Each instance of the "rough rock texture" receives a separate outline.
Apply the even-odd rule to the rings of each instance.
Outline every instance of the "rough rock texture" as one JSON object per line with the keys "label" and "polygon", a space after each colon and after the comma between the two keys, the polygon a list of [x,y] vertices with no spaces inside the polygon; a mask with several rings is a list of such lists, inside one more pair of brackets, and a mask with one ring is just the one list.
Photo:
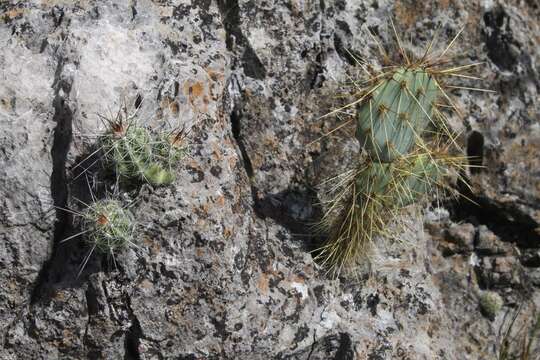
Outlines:
{"label": "rough rock texture", "polygon": [[[370,0],[300,1],[194,0],[68,1],[0,2],[0,94],[1,164],[0,327],[1,359],[493,359],[498,349],[498,330],[504,326],[504,313],[520,307],[523,320],[540,307],[540,182],[539,69],[540,9],[534,1],[388,1]],[[377,47],[365,29],[378,33],[385,47],[392,43],[389,16],[413,43],[412,50],[422,49],[440,23],[442,30],[436,47],[443,48],[464,25],[465,31],[453,50],[463,62],[486,61],[480,69],[484,87],[496,90],[495,94],[455,91],[456,103],[465,117],[452,116],[452,126],[464,133],[460,141],[480,167],[467,174],[473,190],[461,189],[480,206],[461,200],[406,215],[400,242],[381,241],[374,253],[370,271],[331,280],[314,263],[309,252],[318,238],[310,236],[310,224],[321,215],[313,185],[348,165],[360,150],[346,127],[316,143],[311,142],[335,127],[339,119],[319,117],[344,102],[342,84],[357,71],[353,55],[378,63]],[[122,102],[139,105],[138,119],[155,127],[190,127],[190,157],[176,167],[177,179],[171,187],[130,189],[118,196],[138,199],[132,210],[138,220],[137,246],[110,259],[93,254],[79,277],[78,268],[89,251],[79,239],[60,242],[77,231],[77,217],[61,208],[77,209],[94,196],[108,196],[112,181],[93,169],[93,144],[103,127],[97,115],[116,111]],[[506,305],[493,322],[481,315],[478,299],[483,290],[498,291]]]}

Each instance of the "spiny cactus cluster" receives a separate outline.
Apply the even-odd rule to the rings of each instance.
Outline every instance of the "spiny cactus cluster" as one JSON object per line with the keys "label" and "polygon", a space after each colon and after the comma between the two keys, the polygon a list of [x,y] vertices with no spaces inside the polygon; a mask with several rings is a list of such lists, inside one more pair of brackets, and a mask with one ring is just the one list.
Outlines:
{"label": "spiny cactus cluster", "polygon": [[171,184],[175,177],[172,168],[173,164],[180,160],[186,153],[186,149],[183,139],[184,131],[169,133],[158,133],[137,124],[133,121],[123,121],[121,117],[109,122],[109,130],[99,139],[107,162],[112,165],[120,179],[126,181],[144,181],[156,186]]}
{"label": "spiny cactus cluster", "polygon": [[86,240],[91,248],[103,254],[109,254],[117,250],[124,248],[133,242],[134,233],[136,228],[133,216],[129,210],[123,208],[118,201],[111,199],[97,200],[82,211],[82,230],[87,233]]}
{"label": "spiny cactus cluster", "polygon": [[[439,188],[446,188],[445,177],[452,172],[459,176],[466,165],[466,157],[451,155],[451,149],[455,144],[455,135],[449,130],[442,111],[438,107],[452,108],[453,104],[445,91],[444,77],[453,76],[470,77],[460,73],[477,64],[451,68],[441,68],[442,59],[448,48],[434,58],[429,53],[431,43],[421,59],[413,61],[403,48],[396,34],[401,59],[381,72],[372,74],[363,83],[368,85],[359,91],[359,98],[351,104],[357,104],[356,119],[356,137],[367,154],[360,166],[339,180],[332,191],[337,190],[337,194],[331,199],[321,222],[321,226],[327,234],[327,240],[318,251],[316,258],[332,272],[337,275],[345,268],[349,267],[366,254],[374,237],[387,234],[388,223],[398,217],[402,208],[415,202]],[[384,52],[385,60],[390,58]]]}
{"label": "spiny cactus cluster", "polygon": [[[173,167],[187,154],[186,133],[183,129],[170,132],[159,132],[140,125],[134,120],[134,115],[129,116],[126,105],[122,107],[114,118],[101,118],[108,129],[98,139],[98,150],[82,161],[83,164],[90,156],[100,152],[105,161],[106,167],[113,170],[117,178],[113,194],[119,194],[119,188],[126,184],[138,184],[145,182],[155,186],[160,186],[172,183],[175,179]],[[115,251],[125,248],[129,245],[134,245],[134,236],[137,226],[133,215],[115,195],[97,201],[89,188],[93,201],[89,204],[82,203],[84,207],[80,212],[68,210],[82,219],[81,223],[82,231],[61,241],[66,241],[83,234],[85,241],[89,246],[91,250],[81,265],[81,271],[94,251],[114,257]],[[85,174],[89,169],[85,169],[80,175]]]}

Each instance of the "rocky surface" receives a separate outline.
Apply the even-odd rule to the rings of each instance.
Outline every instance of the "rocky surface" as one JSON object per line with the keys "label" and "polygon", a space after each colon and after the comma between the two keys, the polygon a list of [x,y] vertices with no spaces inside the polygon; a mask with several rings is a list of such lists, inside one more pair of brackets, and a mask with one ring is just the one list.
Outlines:
{"label": "rocky surface", "polygon": [[[494,359],[506,314],[520,309],[521,319],[528,319],[540,306],[540,205],[538,72],[540,7],[533,1],[381,1],[248,1],[236,0],[150,1],[13,1],[0,4],[0,122],[1,132],[0,311],[1,359]],[[334,128],[339,118],[318,118],[343,102],[343,83],[357,71],[353,55],[378,63],[377,47],[365,29],[378,33],[384,46],[392,44],[387,18],[392,17],[415,51],[423,48],[440,23],[442,30],[436,47],[443,48],[463,26],[465,30],[453,51],[463,63],[481,61],[482,86],[497,93],[455,91],[456,103],[464,116],[450,118],[453,127],[464,132],[460,140],[479,167],[467,174],[473,190],[460,189],[480,206],[461,200],[411,211],[404,220],[407,225],[398,242],[380,239],[374,252],[370,271],[338,279],[327,278],[309,254],[318,239],[310,235],[310,224],[321,216],[314,184],[348,165],[360,150],[346,127],[317,142],[312,141]],[[92,159],[96,136],[104,129],[98,117],[117,110],[122,102],[138,108],[137,119],[158,128],[190,127],[190,156],[176,168],[177,179],[171,187],[128,189],[117,196],[137,200],[132,208],[138,223],[137,246],[112,258],[93,254],[79,277],[78,270],[89,250],[80,239],[60,242],[78,231],[78,218],[61,208],[78,209],[93,197],[111,196],[112,180],[101,175]],[[492,321],[481,314],[477,299],[486,291],[497,291],[504,301],[503,310]]]}

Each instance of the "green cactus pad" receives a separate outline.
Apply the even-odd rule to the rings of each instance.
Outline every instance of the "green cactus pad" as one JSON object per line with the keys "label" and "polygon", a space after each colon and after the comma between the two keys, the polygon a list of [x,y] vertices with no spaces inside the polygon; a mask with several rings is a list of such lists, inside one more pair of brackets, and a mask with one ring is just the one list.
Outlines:
{"label": "green cactus pad", "polygon": [[359,195],[376,197],[381,201],[388,201],[400,207],[410,205],[424,195],[430,192],[438,183],[445,170],[444,164],[436,159],[432,158],[430,154],[420,154],[389,163],[368,162],[356,175],[356,189]]}
{"label": "green cactus pad", "polygon": [[118,201],[105,199],[97,201],[87,208],[82,212],[83,224],[83,228],[87,234],[86,241],[100,253],[109,253],[122,248],[133,242],[133,236],[135,229],[135,224],[131,213],[122,207]]}
{"label": "green cactus pad", "polygon": [[395,189],[397,201],[400,206],[406,206],[413,203],[424,195],[429,193],[432,189],[436,187],[446,169],[443,163],[438,161],[429,154],[421,154],[407,159],[400,164],[398,172],[399,174]]}
{"label": "green cactus pad", "polygon": [[383,195],[387,192],[387,186],[392,179],[393,173],[393,164],[387,163],[370,162],[357,174],[356,181],[356,189],[358,193],[364,196]]}
{"label": "green cactus pad", "polygon": [[371,157],[381,162],[390,162],[408,153],[429,122],[435,100],[439,97],[440,91],[435,79],[421,68],[412,69],[406,68],[398,68],[393,74],[391,78],[383,80],[373,92],[371,98],[363,103],[358,112],[356,136],[362,146],[370,153]]}

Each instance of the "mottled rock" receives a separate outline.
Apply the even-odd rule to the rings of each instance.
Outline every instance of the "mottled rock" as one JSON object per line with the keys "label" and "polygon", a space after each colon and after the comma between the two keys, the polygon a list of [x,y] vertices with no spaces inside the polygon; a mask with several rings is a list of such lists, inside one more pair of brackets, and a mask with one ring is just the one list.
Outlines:
{"label": "mottled rock", "polygon": [[527,267],[531,267],[536,268],[540,267],[540,250],[534,249],[524,249],[520,258],[522,264]]}
{"label": "mottled rock", "polygon": [[[1,359],[67,358],[184,359],[353,359],[493,359],[498,322],[490,323],[479,313],[476,293],[479,287],[511,292],[517,302],[524,293],[535,307],[540,305],[536,268],[521,276],[521,262],[498,241],[534,252],[538,247],[538,156],[538,126],[534,120],[538,113],[538,9],[526,2],[508,2],[500,6],[492,2],[330,1],[264,1],[232,0],[114,1],[27,1],[0,5],[0,125],[3,133],[0,154],[1,236],[0,315],[3,345]],[[440,24],[439,44],[448,43],[463,25],[466,30],[453,51],[464,63],[482,61],[487,65],[478,70],[484,86],[498,93],[453,91],[463,118],[449,114],[450,125],[466,134],[458,140],[483,168],[474,168],[468,175],[473,191],[464,195],[481,206],[463,200],[441,205],[449,207],[429,221],[438,223],[431,235],[423,231],[418,210],[404,216],[405,230],[398,233],[399,242],[377,238],[369,273],[359,269],[358,276],[327,279],[309,253],[318,239],[311,235],[311,225],[321,215],[314,184],[353,165],[361,149],[350,135],[352,124],[319,141],[312,142],[342,123],[342,118],[320,116],[351,99],[342,84],[357,72],[355,56],[381,66],[377,45],[366,31],[377,33],[383,46],[391,50],[392,32],[387,28],[388,16],[394,16],[399,31],[412,39],[411,49],[420,52]],[[137,246],[110,257],[92,255],[79,277],[78,270],[89,251],[79,237],[62,244],[62,240],[78,231],[77,216],[52,206],[80,209],[84,203],[115,190],[114,180],[103,174],[91,154],[104,127],[98,116],[117,111],[122,103],[137,111],[137,120],[155,129],[189,128],[190,156],[175,168],[176,182],[167,188],[122,188],[118,195],[124,201],[136,199],[131,208],[138,223]],[[453,245],[451,258],[440,255],[445,243]],[[530,265],[529,251],[520,260]]]}
{"label": "mottled rock", "polygon": [[[0,285],[3,290],[0,296],[0,335],[4,335],[7,329],[12,326],[24,307],[29,304],[34,285],[53,248],[55,213],[54,205],[60,206],[65,198],[65,174],[62,168],[68,149],[60,134],[69,132],[70,115],[64,111],[64,91],[55,76],[56,61],[19,41],[8,26],[2,25],[0,29],[0,46],[2,50],[0,56],[0,130],[1,134],[0,169],[0,273]],[[56,218],[57,223],[63,220]]]}
{"label": "mottled rock", "polygon": [[483,257],[480,264],[476,269],[477,273],[479,277],[479,281],[482,287],[493,288],[491,287],[502,288],[510,288],[521,283],[522,271],[518,258],[511,256],[498,257],[496,257]]}
{"label": "mottled rock", "polygon": [[449,227],[448,232],[449,241],[450,241],[463,248],[463,249],[470,250],[472,249],[476,232],[475,226],[469,223],[463,224],[453,224]]}
{"label": "mottled rock", "polygon": [[510,245],[502,242],[498,236],[490,230],[484,225],[480,225],[478,228],[477,241],[475,245],[475,251],[480,255],[497,255],[508,254],[510,251]]}

